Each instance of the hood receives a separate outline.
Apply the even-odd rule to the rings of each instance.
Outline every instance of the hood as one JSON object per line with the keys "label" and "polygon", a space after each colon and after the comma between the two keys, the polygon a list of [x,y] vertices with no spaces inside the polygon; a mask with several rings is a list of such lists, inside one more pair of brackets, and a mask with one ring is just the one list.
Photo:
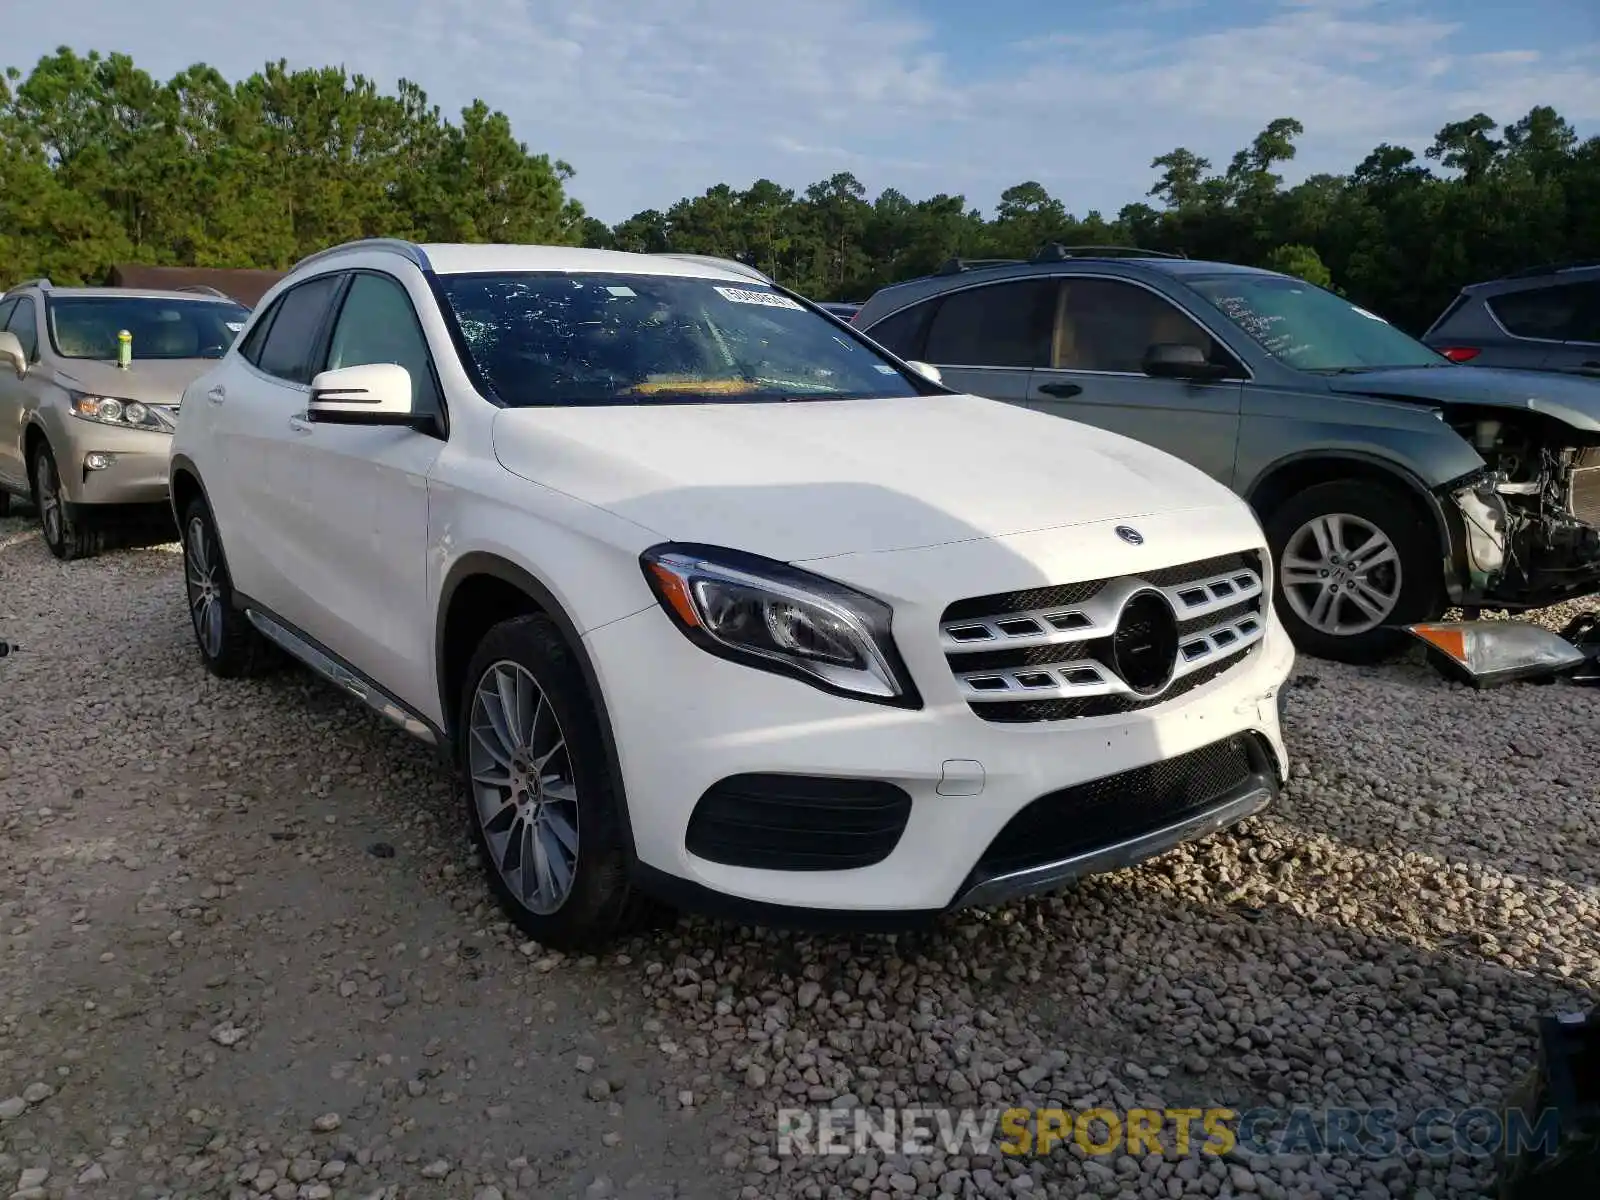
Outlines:
{"label": "hood", "polygon": [[81,391],[112,397],[173,406],[179,405],[184,389],[201,375],[217,365],[218,360],[200,358],[140,360],[136,357],[126,370],[117,367],[114,361],[66,359],[55,371],[55,378],[65,386]]}
{"label": "hood", "polygon": [[1447,407],[1453,404],[1497,407],[1536,412],[1561,421],[1582,432],[1600,432],[1600,380],[1558,373],[1454,365],[1385,370],[1330,376],[1328,386],[1336,393],[1434,403]]}
{"label": "hood", "polygon": [[914,548],[1242,501],[1204,473],[1161,451],[1083,424],[968,395],[868,400],[504,409],[495,415],[494,446],[499,463],[514,474],[586,501],[670,539],[727,546],[785,561]]}

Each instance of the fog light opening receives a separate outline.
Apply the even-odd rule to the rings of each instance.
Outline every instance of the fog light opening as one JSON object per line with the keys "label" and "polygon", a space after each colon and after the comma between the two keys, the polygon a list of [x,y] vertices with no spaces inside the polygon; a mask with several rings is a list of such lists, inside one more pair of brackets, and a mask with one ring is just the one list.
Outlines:
{"label": "fog light opening", "polygon": [[86,471],[99,471],[108,468],[115,460],[115,455],[107,452],[89,452],[84,459],[84,467]]}

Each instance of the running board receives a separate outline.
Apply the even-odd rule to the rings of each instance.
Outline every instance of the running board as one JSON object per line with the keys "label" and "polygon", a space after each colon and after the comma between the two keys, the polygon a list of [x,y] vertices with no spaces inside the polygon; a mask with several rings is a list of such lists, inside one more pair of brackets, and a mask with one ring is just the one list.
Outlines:
{"label": "running board", "polygon": [[246,607],[246,616],[259,632],[283,650],[408,733],[429,745],[437,746],[438,737],[431,724],[417,715],[404,704],[309,641],[258,610]]}

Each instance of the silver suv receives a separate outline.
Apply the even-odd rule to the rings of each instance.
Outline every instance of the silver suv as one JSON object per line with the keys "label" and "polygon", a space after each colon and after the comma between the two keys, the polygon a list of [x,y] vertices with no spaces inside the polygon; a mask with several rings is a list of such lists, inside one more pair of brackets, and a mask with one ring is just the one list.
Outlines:
{"label": "silver suv", "polygon": [[1600,262],[1536,267],[1498,279],[1466,286],[1423,336],[1422,341],[1452,360],[1478,367],[1509,367],[1600,376]]}
{"label": "silver suv", "polygon": [[225,353],[248,317],[248,308],[211,291],[161,291],[111,288],[55,288],[45,279],[13,287],[0,298],[0,517],[8,512],[12,493],[34,500],[49,550],[65,561],[98,553],[110,528],[170,518],[167,508],[170,442],[183,389]]}

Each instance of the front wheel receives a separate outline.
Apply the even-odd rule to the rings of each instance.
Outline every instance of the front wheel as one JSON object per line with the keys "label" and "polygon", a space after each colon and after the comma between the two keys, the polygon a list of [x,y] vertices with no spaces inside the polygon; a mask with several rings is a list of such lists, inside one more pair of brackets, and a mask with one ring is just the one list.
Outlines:
{"label": "front wheel", "polygon": [[603,750],[599,721],[579,667],[555,624],[536,614],[505,621],[487,633],[468,667],[458,722],[458,754],[469,820],[494,893],[510,919],[533,940],[558,949],[579,949],[604,943],[634,922],[643,909],[628,879],[620,798]]}
{"label": "front wheel", "polygon": [[1411,498],[1391,485],[1349,479],[1316,485],[1294,496],[1269,515],[1264,525],[1276,565],[1274,597],[1280,616],[1297,647],[1317,657],[1352,663],[1372,663],[1391,656],[1407,641],[1399,626],[1438,618],[1442,610],[1442,576],[1432,532]]}
{"label": "front wheel", "polygon": [[104,547],[103,531],[99,523],[91,517],[75,513],[63,494],[59,470],[49,443],[41,441],[33,453],[30,473],[33,485],[33,499],[40,518],[45,543],[53,555],[64,562],[97,556]]}

